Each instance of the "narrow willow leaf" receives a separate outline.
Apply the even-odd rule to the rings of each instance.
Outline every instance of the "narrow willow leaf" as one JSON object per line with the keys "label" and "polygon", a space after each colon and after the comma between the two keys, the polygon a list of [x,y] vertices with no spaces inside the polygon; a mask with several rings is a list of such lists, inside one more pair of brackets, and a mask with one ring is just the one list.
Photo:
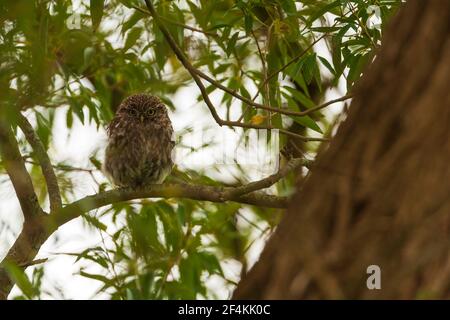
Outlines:
{"label": "narrow willow leaf", "polygon": [[90,11],[93,29],[96,30],[99,26],[103,15],[104,7],[104,0],[90,0]]}
{"label": "narrow willow leaf", "polygon": [[128,50],[130,48],[134,45],[141,35],[142,31],[143,31],[142,28],[138,27],[133,27],[129,32],[126,38],[124,47],[124,51]]}
{"label": "narrow willow leaf", "polygon": [[37,294],[36,290],[33,286],[28,277],[25,273],[22,268],[13,263],[7,261],[2,263],[2,265],[14,282],[28,298],[32,298]]}
{"label": "narrow willow leaf", "polygon": [[329,70],[331,74],[335,75],[336,73],[335,71],[329,62],[324,58],[320,56],[318,56],[319,59],[325,67]]}
{"label": "narrow willow leaf", "polygon": [[228,43],[226,51],[226,53],[229,57],[231,53],[234,49],[236,45],[236,44],[239,34],[238,32],[237,32],[233,34],[233,35]]}

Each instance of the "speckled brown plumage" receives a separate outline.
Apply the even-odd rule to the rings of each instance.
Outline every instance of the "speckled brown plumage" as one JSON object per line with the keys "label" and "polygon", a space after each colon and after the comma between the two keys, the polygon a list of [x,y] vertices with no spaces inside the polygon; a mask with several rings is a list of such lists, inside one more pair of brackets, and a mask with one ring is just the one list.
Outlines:
{"label": "speckled brown plumage", "polygon": [[105,152],[104,171],[116,185],[123,187],[141,187],[155,183],[162,183],[171,170],[173,165],[171,154],[174,146],[172,139],[173,129],[167,113],[167,108],[160,99],[155,96],[146,94],[136,94],[125,99],[120,105],[114,118],[108,126],[108,145]]}

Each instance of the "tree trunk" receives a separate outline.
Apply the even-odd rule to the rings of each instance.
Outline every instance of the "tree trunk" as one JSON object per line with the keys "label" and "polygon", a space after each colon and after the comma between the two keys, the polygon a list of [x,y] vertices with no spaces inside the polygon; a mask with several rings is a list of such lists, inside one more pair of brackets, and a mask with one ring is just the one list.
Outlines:
{"label": "tree trunk", "polygon": [[[243,278],[234,294],[234,298],[241,299],[389,298],[398,299],[427,298],[450,298],[450,40],[450,1],[433,0],[429,1],[408,1],[387,28],[381,49],[354,91],[355,96],[346,119],[328,147],[320,153],[311,173],[299,188],[286,214],[253,269]],[[366,283],[368,276],[367,267],[371,265],[378,265],[381,269],[381,290],[368,290]]]}

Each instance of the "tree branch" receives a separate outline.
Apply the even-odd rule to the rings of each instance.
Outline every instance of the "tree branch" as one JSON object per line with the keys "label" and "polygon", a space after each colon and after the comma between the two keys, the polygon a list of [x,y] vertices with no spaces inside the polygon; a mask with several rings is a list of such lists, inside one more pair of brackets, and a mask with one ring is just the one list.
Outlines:
{"label": "tree branch", "polygon": [[301,52],[280,68],[272,73],[262,82],[258,88],[256,93],[252,99],[253,102],[256,99],[259,94],[261,90],[272,78],[276,76],[281,72],[283,71],[293,63],[295,62],[305,55],[309,50],[313,48],[315,44],[316,44],[326,36],[325,32],[323,35],[312,42],[308,47],[301,51]]}
{"label": "tree branch", "polygon": [[[53,215],[42,216],[37,220],[27,222],[20,236],[10,250],[5,260],[14,262],[20,266],[26,267],[42,261],[32,262],[40,247],[52,233],[62,225],[78,217],[83,213],[114,203],[136,199],[147,198],[187,198],[195,200],[208,201],[221,203],[231,201],[263,207],[287,208],[288,198],[270,195],[256,191],[269,187],[284,177],[289,172],[302,165],[308,166],[311,162],[301,159],[293,159],[277,173],[259,181],[250,183],[246,185],[237,187],[219,187],[203,185],[177,184],[169,184],[153,185],[146,188],[136,190],[128,188],[116,189],[85,197],[66,206]],[[0,299],[5,299],[14,284],[5,271],[0,268]]]}
{"label": "tree branch", "polygon": [[[155,10],[148,12],[137,7],[133,7],[137,10],[144,13],[151,14],[157,23],[158,26],[166,37],[170,37],[172,41],[168,39],[169,44],[177,56],[191,75],[195,74],[221,90],[229,94],[245,103],[258,109],[275,112],[286,115],[299,117],[308,115],[326,107],[331,104],[349,99],[351,95],[342,96],[342,98],[333,100],[304,111],[294,111],[270,106],[258,103],[254,101],[258,94],[261,86],[263,86],[272,78],[285,69],[290,65],[299,59],[315,45],[319,41],[325,37],[325,34],[316,40],[298,55],[292,59],[284,66],[270,75],[264,81],[259,88],[255,96],[251,99],[245,97],[241,95],[235,90],[231,89],[212,78],[200,70],[192,66],[176,43],[168,32],[164,33],[162,28],[166,29],[164,25],[157,21],[160,19],[165,20],[165,18],[157,14]],[[147,6],[154,6],[148,1],[146,1]],[[179,55],[180,53],[183,57],[184,63]]]}
{"label": "tree branch", "polygon": [[46,182],[49,196],[51,212],[57,212],[62,206],[61,197],[59,188],[56,177],[51,162],[47,153],[42,143],[29,122],[21,113],[18,113],[18,124],[25,136],[27,140],[32,147],[40,165]]}
{"label": "tree branch", "polygon": [[198,69],[194,68],[194,72],[196,73],[202,78],[223,91],[228,93],[234,97],[240,100],[248,105],[255,107],[255,108],[278,113],[291,116],[297,116],[299,117],[308,115],[317,111],[331,104],[349,99],[352,95],[347,95],[335,100],[333,100],[304,111],[296,111],[264,105],[253,101],[253,100],[242,96],[234,90],[231,89],[223,85],[219,82],[213,79]]}
{"label": "tree branch", "polygon": [[[160,20],[160,18],[150,0],[145,0],[146,5],[156,24],[163,34],[169,45],[172,49],[178,59],[191,75],[201,92],[203,98],[214,119],[220,126],[225,125],[231,127],[237,127],[257,129],[265,129],[269,130],[278,129],[280,133],[286,134],[304,141],[328,141],[328,139],[320,138],[307,137],[288,131],[288,130],[271,126],[256,125],[234,121],[224,120],[220,118],[214,106],[209,98],[208,93],[200,78],[200,77],[213,84],[219,88],[249,104],[250,104],[256,107],[258,106],[263,109],[270,110],[282,113],[284,110],[277,108],[273,108],[256,103],[251,100],[241,96],[232,90],[221,84],[194,67],[192,65],[177,44],[166,27]],[[305,115],[304,113],[299,113],[300,116]]]}
{"label": "tree branch", "polygon": [[29,219],[42,212],[42,211],[35,193],[31,178],[27,171],[13,132],[9,124],[2,120],[0,122],[0,154],[7,172],[10,178],[14,188],[24,215],[25,220]]}
{"label": "tree branch", "polygon": [[30,266],[39,265],[37,264],[42,264],[48,261],[48,258],[42,258],[44,259],[40,259],[34,260],[30,262],[19,265],[19,267],[24,268],[26,268]]}
{"label": "tree branch", "polygon": [[285,208],[287,203],[287,198],[270,195],[259,192],[254,192],[267,188],[271,186],[284,177],[290,172],[301,166],[309,166],[312,161],[298,158],[289,161],[287,165],[282,168],[276,173],[261,180],[237,187],[231,187],[200,185],[196,185],[181,183],[158,184],[152,185],[142,189],[120,188],[85,197],[66,206],[56,215],[53,218],[54,224],[51,228],[57,228],[63,224],[79,216],[83,213],[114,203],[136,199],[147,198],[188,198],[194,200],[217,202],[235,201],[241,203],[268,207]]}
{"label": "tree branch", "polygon": [[285,129],[280,128],[272,126],[273,125],[257,125],[235,121],[227,121],[221,120],[221,125],[226,125],[232,127],[238,127],[255,129],[272,130],[277,130],[281,133],[301,140],[304,141],[329,141],[329,139],[325,138],[317,138],[304,136]]}
{"label": "tree branch", "polygon": [[190,63],[187,58],[182,51],[178,46],[168,30],[165,26],[160,20],[159,16],[156,11],[153,5],[149,0],[145,0],[146,5],[150,12],[153,17],[156,24],[163,34],[176,56],[191,75],[198,86],[212,115],[216,122],[220,124],[221,120],[208,96],[206,89],[197,74],[193,70],[195,69]]}
{"label": "tree branch", "polygon": [[[0,153],[3,163],[12,183],[19,201],[24,217],[24,222],[22,230],[20,234],[4,260],[18,264],[26,263],[32,260],[46,237],[43,221],[45,220],[46,216],[40,206],[30,177],[27,171],[17,143],[16,139],[9,123],[1,119],[0,122]],[[7,295],[14,284],[5,270],[0,267],[0,299],[6,299]],[[4,114],[6,110],[0,110]]]}
{"label": "tree branch", "polygon": [[[207,35],[207,36],[216,37],[217,35],[216,33],[207,31],[188,25],[167,18],[162,16],[160,16],[161,19],[171,24],[176,25],[185,29],[189,30],[193,32],[201,33]],[[134,9],[144,14],[150,15],[151,13],[148,11],[136,5],[131,5]]]}
{"label": "tree branch", "polygon": [[55,223],[54,229],[86,212],[111,204],[119,202],[145,198],[187,198],[195,200],[218,202],[234,201],[247,204],[265,206],[279,208],[285,208],[287,203],[287,198],[274,196],[260,193],[254,193],[246,195],[234,194],[229,193],[229,188],[178,183],[176,184],[165,184],[148,186],[147,188],[135,190],[128,188],[124,188],[116,189],[85,197],[66,206],[53,219]]}
{"label": "tree branch", "polygon": [[[9,252],[5,260],[14,262],[20,266],[27,266],[31,264],[39,249],[49,236],[61,226],[84,213],[114,203],[136,199],[147,198],[187,198],[195,200],[215,202],[219,203],[231,201],[263,207],[286,208],[289,198],[270,195],[257,191],[271,186],[284,177],[289,172],[302,165],[308,166],[311,162],[301,159],[291,159],[288,164],[277,173],[259,181],[236,187],[232,187],[200,185],[192,185],[183,183],[151,185],[144,189],[121,188],[85,197],[66,206],[53,215],[41,215],[32,220],[26,220],[23,231]],[[0,299],[5,299],[14,284],[4,270],[0,269]],[[23,165],[23,160],[19,152],[19,157]]]}
{"label": "tree branch", "polygon": [[284,177],[290,172],[302,166],[306,166],[307,167],[311,165],[311,161],[306,159],[297,158],[289,161],[287,165],[282,168],[276,173],[270,176],[260,180],[252,182],[240,187],[236,187],[229,191],[229,196],[231,197],[237,195],[242,195],[250,193],[259,190],[267,188],[274,184],[278,181]]}

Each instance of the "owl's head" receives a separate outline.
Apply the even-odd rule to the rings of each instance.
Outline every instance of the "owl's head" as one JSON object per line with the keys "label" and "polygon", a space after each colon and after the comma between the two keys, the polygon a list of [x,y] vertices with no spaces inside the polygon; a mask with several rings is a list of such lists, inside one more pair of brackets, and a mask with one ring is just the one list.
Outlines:
{"label": "owl's head", "polygon": [[119,107],[118,111],[122,116],[134,121],[147,122],[153,121],[167,116],[167,111],[166,107],[162,101],[157,97],[152,95],[146,94],[136,94],[130,96],[123,100]]}

